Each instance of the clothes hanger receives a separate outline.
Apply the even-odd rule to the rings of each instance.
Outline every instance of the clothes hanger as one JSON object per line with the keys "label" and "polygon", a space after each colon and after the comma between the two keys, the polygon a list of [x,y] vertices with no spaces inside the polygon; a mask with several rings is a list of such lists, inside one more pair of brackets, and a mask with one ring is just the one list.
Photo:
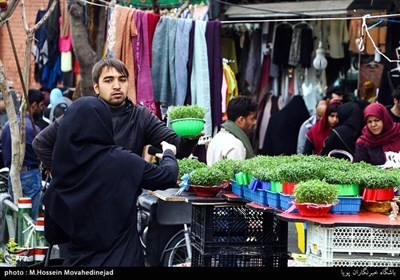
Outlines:
{"label": "clothes hanger", "polygon": [[273,46],[274,45],[270,42],[269,42],[266,47],[265,52],[264,50],[264,55],[269,54],[270,54]]}
{"label": "clothes hanger", "polygon": [[[397,60],[396,64],[397,66],[389,71],[392,73],[393,72],[400,72],[400,46],[396,48],[396,52]],[[400,45],[400,42],[399,43]]]}
{"label": "clothes hanger", "polygon": [[231,60],[224,58],[223,57],[222,61],[224,65],[228,65],[227,64],[235,62],[235,60]]}
{"label": "clothes hanger", "polygon": [[368,66],[372,68],[376,68],[376,67],[379,63],[374,60],[371,61],[365,64]]}
{"label": "clothes hanger", "polygon": [[293,27],[293,28],[297,28],[302,26],[303,25],[307,26],[308,29],[309,27],[312,31],[313,27],[314,26],[312,26],[307,22],[305,20],[301,20],[303,21],[294,24]]}
{"label": "clothes hanger", "polygon": [[287,25],[289,28],[289,25],[292,29],[294,27],[293,24],[289,23],[286,19],[285,21],[279,22],[279,23],[275,25],[275,30],[278,26],[283,25]]}

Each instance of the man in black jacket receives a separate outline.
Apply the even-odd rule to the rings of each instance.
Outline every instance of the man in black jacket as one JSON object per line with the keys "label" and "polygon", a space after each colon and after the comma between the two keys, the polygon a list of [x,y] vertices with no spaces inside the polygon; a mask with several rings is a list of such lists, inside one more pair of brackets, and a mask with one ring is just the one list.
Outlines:
{"label": "man in black jacket", "polygon": [[400,87],[397,87],[392,93],[393,105],[387,105],[386,107],[392,118],[394,122],[400,122]]}
{"label": "man in black jacket", "polygon": [[[174,131],[169,128],[148,109],[140,105],[133,104],[127,95],[129,85],[128,80],[129,73],[125,65],[119,60],[115,58],[103,58],[95,64],[92,71],[93,85],[97,96],[108,104],[111,110],[116,143],[127,149],[141,156],[146,145],[151,145],[157,148],[161,149],[160,142],[165,141],[174,145],[177,147],[177,158],[182,158],[190,155],[197,143],[198,139],[194,139],[182,138],[176,135]],[[36,137],[33,142],[33,147],[39,158],[48,169],[51,170],[52,164],[52,152],[57,135],[58,121],[55,121],[40,133]]]}

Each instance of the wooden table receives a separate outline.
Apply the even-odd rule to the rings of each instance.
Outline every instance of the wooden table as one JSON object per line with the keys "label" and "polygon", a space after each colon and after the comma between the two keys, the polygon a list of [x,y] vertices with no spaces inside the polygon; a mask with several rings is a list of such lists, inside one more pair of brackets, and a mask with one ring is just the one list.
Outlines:
{"label": "wooden table", "polygon": [[176,192],[180,189],[178,188],[169,188],[171,189],[163,190],[149,191],[149,193],[157,197],[162,200],[167,201],[176,201],[185,202],[193,204],[212,204],[214,205],[219,204],[223,205],[224,204],[229,204],[229,201],[224,196],[216,197],[200,197],[196,195],[196,194],[192,192],[188,192],[184,191],[180,195],[176,195]]}

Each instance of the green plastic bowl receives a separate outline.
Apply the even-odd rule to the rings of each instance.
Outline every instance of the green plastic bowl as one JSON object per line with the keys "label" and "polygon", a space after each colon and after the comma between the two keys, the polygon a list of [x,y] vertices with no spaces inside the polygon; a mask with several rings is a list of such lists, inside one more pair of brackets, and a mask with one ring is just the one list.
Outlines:
{"label": "green plastic bowl", "polygon": [[205,121],[204,119],[188,118],[185,118],[181,119],[176,119],[171,121],[171,124],[172,128],[178,136],[189,138],[198,136],[204,128]]}

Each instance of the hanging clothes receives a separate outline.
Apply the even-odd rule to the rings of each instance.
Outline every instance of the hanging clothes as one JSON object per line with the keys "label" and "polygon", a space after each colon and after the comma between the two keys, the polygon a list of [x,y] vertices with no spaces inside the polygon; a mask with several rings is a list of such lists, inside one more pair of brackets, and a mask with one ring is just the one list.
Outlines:
{"label": "hanging clothes", "polygon": [[295,67],[298,65],[300,58],[300,45],[302,40],[301,35],[301,28],[297,27],[295,28],[294,28],[290,46],[289,57],[288,64]]}
{"label": "hanging clothes", "polygon": [[291,45],[287,43],[292,41],[293,28],[292,25],[286,22],[284,22],[277,25],[276,24],[275,30],[275,34],[274,38],[273,47],[274,51],[272,59],[275,64],[279,66],[287,66],[289,61],[289,59],[290,49]]}
{"label": "hanging clothes", "polygon": [[149,47],[149,55],[150,67],[152,64],[152,49],[153,39],[156,27],[160,19],[160,15],[151,13],[147,13],[148,29],[148,37],[149,43],[148,41]]}
{"label": "hanging clothes", "polygon": [[[42,24],[35,32],[35,37],[36,47],[34,51],[35,51],[35,65],[34,72],[35,80],[36,82],[40,82],[41,80],[43,68],[45,63],[47,63],[47,59],[48,55],[47,50],[46,32],[45,25]],[[35,24],[37,24],[42,18],[45,15],[46,11],[44,10],[38,10],[36,17]]]}
{"label": "hanging clothes", "polygon": [[[397,69],[397,64],[389,62],[384,59],[384,68],[379,91],[378,98],[378,102],[385,105],[393,104],[393,99],[391,96],[392,92],[396,87],[400,85],[400,72],[396,71],[391,72],[392,69]],[[388,22],[387,30],[388,30],[386,41],[386,53],[390,59],[395,60],[399,59],[397,56],[396,50],[400,44],[400,24],[396,21],[400,21],[400,17],[395,17],[392,22]]]}
{"label": "hanging clothes", "polygon": [[360,52],[358,44],[361,37],[362,31],[362,20],[360,19],[351,19],[349,25],[349,32],[348,30],[349,38],[349,50],[354,53],[358,54]]}
{"label": "hanging clothes", "polygon": [[257,122],[255,126],[255,137],[253,140],[255,147],[255,152],[262,150],[266,132],[271,115],[272,115],[282,109],[283,105],[282,99],[280,97],[276,96],[271,92],[267,92],[258,104],[257,115]]}
{"label": "hanging clothes", "polygon": [[257,103],[260,103],[263,98],[268,91],[269,91],[270,83],[270,76],[269,76],[271,61],[271,56],[269,50],[264,54],[262,64],[260,78],[259,89],[257,93]]}
{"label": "hanging clothes", "polygon": [[312,56],[314,50],[313,33],[313,32],[312,28],[308,27],[307,27],[301,29],[301,36],[300,51],[299,64],[304,68],[311,68]]}
{"label": "hanging clothes", "polygon": [[271,116],[266,131],[262,149],[259,154],[272,156],[279,155],[291,155],[297,153],[297,142],[299,130],[302,124],[310,116],[302,96],[296,95],[298,96],[293,96],[289,103],[281,110]]}
{"label": "hanging clothes", "polygon": [[222,98],[221,94],[222,78],[223,71],[222,67],[221,42],[220,40],[221,36],[221,25],[220,21],[208,21],[206,25],[206,34],[205,32],[207,47],[208,63],[210,90],[210,99],[211,111],[212,127],[219,126],[222,122],[221,116],[222,114],[221,106]]}
{"label": "hanging clothes", "polygon": [[137,82],[136,87],[136,99],[138,104],[142,104],[156,114],[156,108],[154,100],[153,85],[151,77],[151,73],[149,57],[148,34],[147,13],[139,10],[134,10],[134,18],[137,30],[137,36],[132,37],[131,41],[134,55],[135,68],[134,70],[135,76],[136,74],[135,81]]}
{"label": "hanging clothes", "polygon": [[106,46],[106,55],[108,56],[115,57],[114,50],[115,43],[116,29],[117,13],[114,12],[115,8],[113,7],[109,7],[109,10],[107,16],[108,22],[107,27]]}
{"label": "hanging clothes", "polygon": [[133,103],[137,104],[136,95],[135,78],[134,59],[131,41],[132,37],[137,36],[137,30],[136,25],[134,19],[134,9],[117,5],[112,13],[116,13],[116,27],[114,51],[115,57],[121,60],[125,64],[128,69],[129,73],[129,81],[128,96],[132,101]]}
{"label": "hanging clothes", "polygon": [[[193,62],[194,41],[194,35],[195,31],[196,21],[193,21],[192,23],[192,27],[189,34],[189,51],[187,67],[188,71],[188,77],[192,77],[191,76],[192,74]],[[188,78],[187,91],[186,97],[185,100],[185,104],[192,104],[191,89],[191,80],[192,79]]]}
{"label": "hanging clothes", "polygon": [[176,34],[175,45],[175,75],[176,81],[180,81],[176,85],[176,91],[174,105],[184,105],[185,100],[187,92],[188,78],[188,71],[187,67],[189,56],[189,39],[193,21],[189,19],[178,19]]}
{"label": "hanging clothes", "polygon": [[[148,27],[148,40],[149,56],[150,68],[152,65],[152,47],[155,30],[157,24],[160,19],[160,15],[151,13],[147,13]],[[162,119],[160,103],[155,101],[156,115],[159,119]],[[153,96],[154,94],[154,88],[153,90]]]}
{"label": "hanging clothes", "polygon": [[227,89],[226,92],[222,92],[222,94],[226,97],[221,99],[225,100],[225,102],[222,106],[222,112],[226,114],[226,109],[229,102],[232,98],[239,95],[238,86],[238,84],[234,73],[229,64],[224,63],[223,66],[223,76],[227,85]]}
{"label": "hanging clothes", "polygon": [[[62,81],[61,63],[61,55],[58,46],[58,42],[60,35],[60,27],[59,23],[60,13],[60,8],[59,3],[57,3],[54,11],[50,15],[46,22],[43,24],[45,27],[46,37],[45,41],[41,50],[43,52],[39,55],[43,58],[43,66],[40,78],[40,83],[43,88],[51,89],[57,86],[57,82],[58,83]],[[49,1],[48,8],[49,8],[53,1]]]}
{"label": "hanging clothes", "polygon": [[236,75],[238,72],[238,59],[236,53],[237,53],[236,46],[234,39],[230,37],[222,37],[221,39],[221,43],[222,57],[228,59],[226,60],[231,61],[230,66]]}
{"label": "hanging clothes", "polygon": [[[376,19],[373,20],[369,21],[367,21],[367,26],[372,27],[368,29],[368,31],[373,41],[378,48],[384,53],[386,52],[386,44],[387,28],[386,23],[383,22],[375,26],[372,26],[377,23]],[[368,35],[366,36],[365,37],[365,50],[366,54],[370,55],[374,55],[376,51],[374,46],[371,40]],[[378,13],[371,13],[371,17],[372,16],[384,15],[385,13],[380,12]]]}
{"label": "hanging clothes", "polygon": [[250,48],[248,56],[248,61],[246,67],[245,74],[244,72],[246,83],[248,86],[248,91],[250,95],[255,95],[258,87],[260,77],[261,67],[261,51],[262,37],[262,33],[261,29],[257,29],[252,31],[250,43]]}
{"label": "hanging clothes", "polygon": [[210,79],[208,67],[208,59],[206,37],[205,38],[206,28],[206,22],[202,21],[196,21],[194,36],[193,61],[191,78],[191,94],[192,104],[196,104],[201,107],[205,108],[206,112],[205,119],[206,122],[204,127],[205,135],[212,135],[212,122],[211,113],[210,90],[210,85],[209,81]]}
{"label": "hanging clothes", "polygon": [[334,59],[340,59],[344,58],[345,54],[344,49],[344,44],[349,42],[349,38],[348,34],[347,21],[345,20],[330,20],[329,23],[329,28],[328,43],[329,41],[328,50],[329,56]]}
{"label": "hanging clothes", "polygon": [[175,67],[175,41],[178,19],[167,16],[163,16],[160,20],[156,27],[156,28],[153,40],[152,53],[153,62],[151,70],[154,90],[154,100],[165,106],[170,106],[174,104],[176,90]]}
{"label": "hanging clothes", "polygon": [[242,42],[240,51],[240,55],[238,69],[238,78],[239,92],[244,95],[248,95],[249,94],[248,89],[248,84],[247,84],[245,75],[249,56],[250,44],[250,32],[247,30],[243,30],[241,38]]}

